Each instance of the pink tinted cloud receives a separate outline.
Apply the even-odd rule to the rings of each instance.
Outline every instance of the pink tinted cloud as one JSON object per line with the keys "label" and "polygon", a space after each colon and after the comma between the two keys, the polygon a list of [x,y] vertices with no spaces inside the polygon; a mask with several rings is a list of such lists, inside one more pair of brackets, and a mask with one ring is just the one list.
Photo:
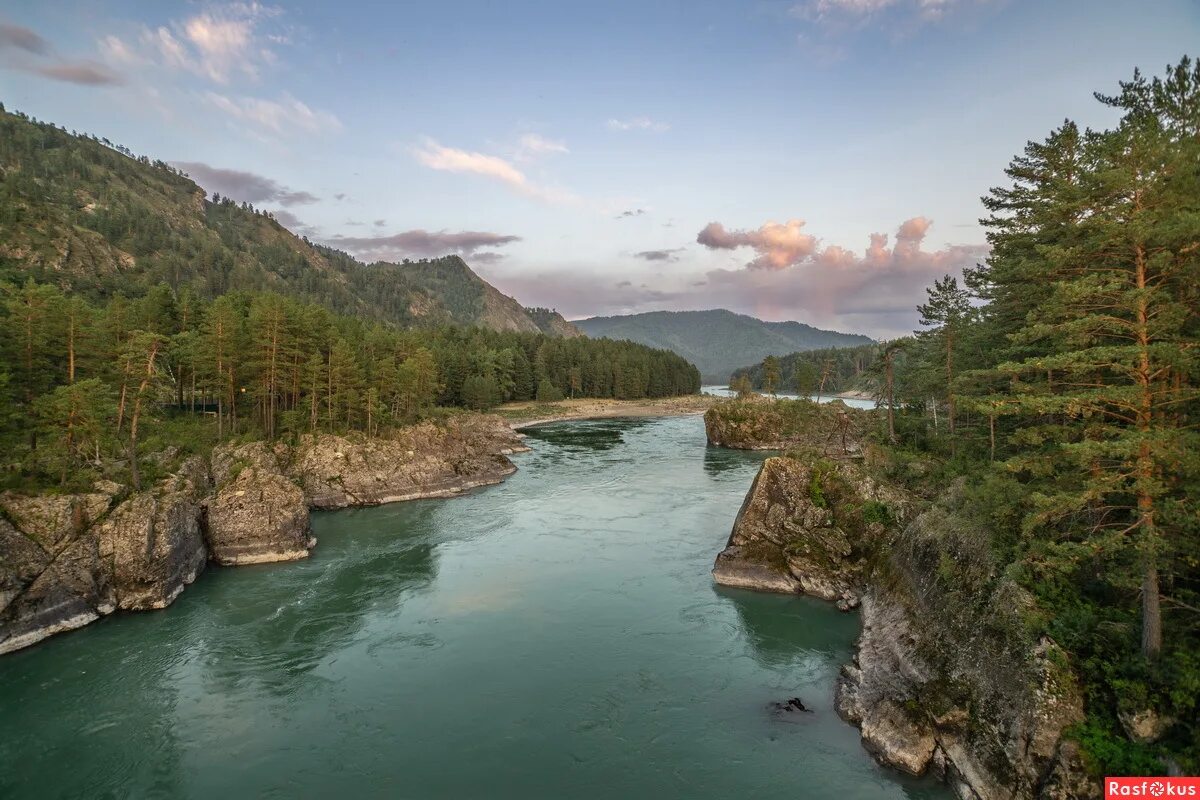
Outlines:
{"label": "pink tinted cloud", "polygon": [[813,255],[817,246],[816,237],[802,232],[805,221],[793,218],[785,223],[768,222],[756,230],[728,230],[719,222],[710,222],[697,236],[697,242],[711,249],[733,250],[742,247],[751,247],[759,255],[746,265],[753,269],[783,269],[800,263]]}

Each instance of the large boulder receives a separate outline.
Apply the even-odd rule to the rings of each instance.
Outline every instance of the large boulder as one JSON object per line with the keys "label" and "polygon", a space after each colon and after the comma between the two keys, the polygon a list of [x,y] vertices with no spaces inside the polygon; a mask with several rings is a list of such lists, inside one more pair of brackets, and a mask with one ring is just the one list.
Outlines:
{"label": "large boulder", "polygon": [[305,559],[317,540],[311,535],[308,502],[299,485],[284,474],[286,460],[290,457],[290,449],[283,445],[269,446],[260,442],[233,447],[228,445],[213,452],[213,469],[216,491],[207,504],[206,537],[211,557],[220,564],[231,565]]}
{"label": "large boulder", "polygon": [[327,435],[304,437],[296,449],[288,473],[301,485],[313,509],[335,509],[351,506],[374,505],[420,498],[452,496],[471,488],[497,483],[516,470],[506,455],[529,449],[521,443],[521,438],[502,419],[492,416],[466,415],[452,417],[441,423],[426,422],[404,428],[384,438],[346,437]]}
{"label": "large boulder", "polygon": [[129,610],[156,609],[168,606],[203,569],[208,557],[201,526],[201,502],[208,489],[207,473],[201,460],[194,458],[184,463],[178,473],[167,477],[151,490],[133,494],[109,513],[95,530],[100,555],[108,566],[113,595],[117,608]]}
{"label": "large boulder", "polygon": [[93,520],[106,509],[109,497],[96,494],[84,495],[26,496],[9,492],[0,496],[0,579],[0,654],[36,643],[50,635],[86,625],[114,608],[109,572],[100,557],[97,539],[90,530]]}
{"label": "large boulder", "polygon": [[25,496],[6,492],[0,500],[0,653],[23,648],[51,635],[81,627],[118,608],[133,609],[161,608],[171,603],[204,566],[207,555],[200,529],[200,501],[208,486],[206,471],[200,459],[193,459],[151,489],[117,500],[122,487],[105,483],[105,491],[74,495]]}

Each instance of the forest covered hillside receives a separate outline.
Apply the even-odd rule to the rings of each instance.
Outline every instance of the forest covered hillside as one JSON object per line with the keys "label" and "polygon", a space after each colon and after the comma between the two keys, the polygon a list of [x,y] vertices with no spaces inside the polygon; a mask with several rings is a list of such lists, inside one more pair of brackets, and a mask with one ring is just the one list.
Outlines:
{"label": "forest covered hillside", "polygon": [[670,312],[660,311],[624,316],[596,317],[574,321],[575,325],[589,336],[628,340],[653,347],[672,350],[695,364],[706,382],[726,383],[734,370],[760,361],[768,355],[780,356],[797,351],[834,347],[848,347],[869,344],[872,340],[865,336],[820,330],[799,322],[768,322],[722,309],[715,310]]}
{"label": "forest covered hillside", "polygon": [[345,253],[294,235],[268,213],[217,195],[207,200],[205,190],[170,164],[132,155],[128,150],[105,140],[73,133],[0,108],[0,280],[19,282],[29,278],[100,300],[119,292],[138,297],[159,283],[209,299],[237,290],[276,292],[344,314],[408,326],[477,325],[500,331],[564,335],[570,326],[552,311],[538,322],[519,303],[483,281],[459,256],[366,265]]}

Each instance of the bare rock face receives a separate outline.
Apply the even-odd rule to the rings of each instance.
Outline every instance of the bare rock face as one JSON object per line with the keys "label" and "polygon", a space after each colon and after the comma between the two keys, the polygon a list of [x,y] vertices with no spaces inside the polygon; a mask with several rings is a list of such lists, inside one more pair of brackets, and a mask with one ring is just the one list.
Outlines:
{"label": "bare rock face", "polygon": [[406,428],[387,438],[371,439],[333,436],[305,437],[296,449],[288,473],[300,483],[313,508],[327,509],[380,504],[420,498],[452,496],[470,488],[497,483],[516,470],[506,455],[529,449],[521,443],[521,437],[498,417],[467,415],[451,418],[441,425],[428,422]]}
{"label": "bare rock face", "polygon": [[118,608],[160,608],[168,605],[201,570],[207,558],[199,526],[199,501],[208,484],[196,460],[152,489],[132,495],[112,508],[114,497],[106,493],[29,497],[7,493],[0,498],[0,507],[11,522],[0,521],[0,649],[0,654],[27,646],[53,634],[81,627]]}
{"label": "bare rock face", "polygon": [[152,490],[134,494],[111,511],[95,530],[100,556],[109,565],[112,594],[117,607],[128,610],[156,609],[168,606],[204,568],[208,556],[201,528],[201,501],[208,488],[207,476],[201,461],[195,457],[183,465],[178,474],[168,477]]}
{"label": "bare rock face", "polygon": [[866,554],[883,534],[883,525],[852,514],[837,520],[832,507],[833,487],[853,494],[860,508],[864,502],[873,502],[890,514],[907,514],[907,501],[897,493],[888,491],[847,463],[829,462],[818,468],[794,458],[767,458],[756,477],[738,515],[725,550],[718,556],[712,573],[719,584],[772,591],[795,592],[838,602],[849,608],[856,605]]}
{"label": "bare rock face", "polygon": [[272,448],[260,442],[240,446],[218,448],[213,454],[213,472],[217,490],[207,503],[206,538],[211,558],[221,564],[232,565],[294,560],[307,557],[316,540],[310,533],[308,502],[298,484],[283,473],[290,450],[281,444]]}
{"label": "bare rock face", "polygon": [[863,744],[881,763],[915,776],[931,771],[943,777],[962,799],[995,800],[1041,797],[1066,800],[1099,796],[1099,785],[1087,778],[1081,757],[1064,733],[1083,719],[1082,700],[1064,653],[1051,640],[1035,638],[1022,621],[1033,600],[994,566],[985,539],[936,506],[917,515],[914,501],[874,481],[850,461],[773,458],[764,461],[713,571],[717,583],[756,589],[801,593],[836,601],[845,609],[861,602],[863,629],[853,663],[842,667],[835,704],[840,716],[861,728]]}

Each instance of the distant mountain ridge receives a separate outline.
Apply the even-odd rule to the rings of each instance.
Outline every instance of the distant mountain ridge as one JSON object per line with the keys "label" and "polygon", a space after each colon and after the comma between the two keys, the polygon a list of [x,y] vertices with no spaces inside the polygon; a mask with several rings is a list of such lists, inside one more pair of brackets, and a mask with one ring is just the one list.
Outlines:
{"label": "distant mountain ridge", "polygon": [[237,290],[269,290],[325,306],[335,312],[411,326],[476,325],[502,331],[541,332],[557,336],[580,335],[559,314],[540,309],[537,317],[482,279],[459,256],[367,265],[348,254],[295,235],[267,213],[225,198],[206,199],[206,191],[180,171],[163,162],[135,156],[120,146],[2,110],[0,105],[0,280],[20,282],[30,278],[99,298],[115,294],[140,295],[159,282],[209,298]]}
{"label": "distant mountain ridge", "polygon": [[793,352],[833,347],[852,347],[872,343],[868,336],[822,330],[799,322],[768,322],[722,309],[701,311],[661,311],[621,316],[595,317],[573,321],[574,325],[589,336],[623,339],[673,351],[697,365],[706,383],[725,383],[734,371],[760,361],[768,355],[782,356]]}

